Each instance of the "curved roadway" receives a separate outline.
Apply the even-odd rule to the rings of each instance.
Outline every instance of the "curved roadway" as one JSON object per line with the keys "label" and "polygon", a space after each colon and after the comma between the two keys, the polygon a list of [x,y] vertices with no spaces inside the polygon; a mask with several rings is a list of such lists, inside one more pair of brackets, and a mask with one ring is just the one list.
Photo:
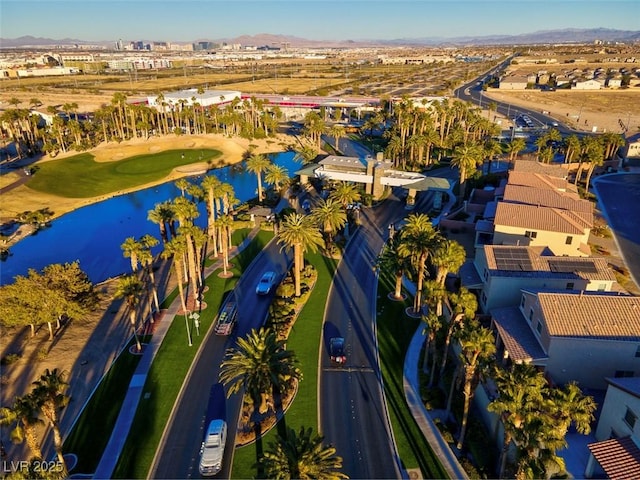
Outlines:
{"label": "curved roadway", "polygon": [[[186,379],[172,421],[168,424],[156,457],[156,462],[151,471],[150,478],[181,479],[201,477],[198,471],[199,451],[204,433],[204,425],[210,387],[218,381],[219,367],[223,359],[225,350],[235,345],[236,338],[245,336],[252,328],[259,328],[264,322],[273,293],[266,296],[256,296],[255,291],[256,283],[264,271],[275,271],[280,279],[284,276],[289,260],[280,250],[281,249],[273,240],[254,260],[239,281],[235,289],[238,305],[238,314],[237,327],[233,334],[227,337],[214,335],[212,327],[199,355],[196,358],[190,376]],[[226,405],[227,420],[230,432],[234,432],[240,410],[242,395],[236,394],[227,400]],[[223,468],[218,478],[229,478],[235,435],[228,435]],[[207,309],[202,314],[209,315],[217,315],[217,310]]]}

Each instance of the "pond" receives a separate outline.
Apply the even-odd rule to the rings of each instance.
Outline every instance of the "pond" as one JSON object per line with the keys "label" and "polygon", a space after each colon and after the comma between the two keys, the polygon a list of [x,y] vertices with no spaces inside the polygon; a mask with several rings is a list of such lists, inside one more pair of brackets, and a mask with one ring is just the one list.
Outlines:
{"label": "pond", "polygon": [[[10,256],[0,264],[0,284],[10,283],[16,275],[25,275],[30,268],[40,270],[50,264],[78,261],[91,280],[96,283],[130,271],[130,261],[122,255],[121,245],[127,237],[138,237],[148,234],[160,239],[158,226],[147,219],[147,214],[156,204],[180,196],[180,191],[173,182],[164,184],[116,197],[78,209],[54,220],[50,226],[22,240],[10,248]],[[211,170],[208,175],[215,175],[223,182],[233,185],[237,199],[243,202],[256,197],[257,181],[255,174],[246,173],[243,164]],[[274,163],[287,169],[291,177],[302,165],[294,160],[295,152],[285,152],[270,156]],[[200,215],[195,221],[197,226],[206,227],[206,207],[203,201],[199,206]],[[195,183],[200,183],[203,176],[188,178]],[[162,249],[159,245],[152,252],[157,253]]]}

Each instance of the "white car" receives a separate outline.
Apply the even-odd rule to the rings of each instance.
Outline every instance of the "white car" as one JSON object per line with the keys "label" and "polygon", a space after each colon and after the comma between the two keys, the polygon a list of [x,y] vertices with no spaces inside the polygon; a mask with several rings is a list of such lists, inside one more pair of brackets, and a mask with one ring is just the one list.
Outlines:
{"label": "white car", "polygon": [[226,421],[217,419],[210,422],[206,433],[205,440],[202,444],[200,452],[199,473],[204,476],[213,476],[220,472],[222,465],[226,440],[227,430]]}
{"label": "white car", "polygon": [[276,276],[275,272],[269,271],[263,274],[256,288],[256,294],[261,295],[266,295],[270,292],[272,287],[275,282]]}

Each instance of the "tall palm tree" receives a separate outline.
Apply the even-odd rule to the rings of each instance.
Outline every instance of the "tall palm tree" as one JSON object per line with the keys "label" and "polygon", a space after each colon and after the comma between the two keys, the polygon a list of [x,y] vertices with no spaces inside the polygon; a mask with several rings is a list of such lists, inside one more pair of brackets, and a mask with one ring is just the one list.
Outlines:
{"label": "tall palm tree", "polygon": [[384,245],[383,249],[377,259],[377,268],[383,268],[392,272],[395,277],[395,285],[393,297],[398,300],[403,299],[402,290],[402,284],[403,278],[409,274],[411,269],[411,265],[410,256],[400,252],[400,236],[397,235],[392,238]]}
{"label": "tall palm tree", "polygon": [[193,220],[199,216],[199,212],[197,206],[189,200],[183,197],[177,197],[173,203],[173,210],[180,224],[180,228],[179,232],[185,236],[185,240],[187,259],[187,268],[190,281],[192,285],[192,294],[195,300],[199,299],[200,291],[200,280],[196,263],[196,255],[192,237],[191,228],[193,224]]}
{"label": "tall palm tree", "polygon": [[184,236],[179,236],[172,239],[164,245],[164,249],[161,254],[162,258],[167,259],[172,258],[172,261],[177,281],[179,295],[183,312],[187,312],[186,299],[185,299],[183,275],[184,269],[183,259],[186,251],[186,245]]}
{"label": "tall palm tree", "polygon": [[504,478],[509,449],[514,439],[531,414],[535,411],[535,406],[541,403],[543,399],[543,390],[546,384],[544,377],[531,364],[515,364],[509,369],[496,369],[493,378],[498,391],[498,397],[487,406],[488,411],[498,414],[503,426],[503,442],[498,473],[498,478]]}
{"label": "tall palm tree", "polygon": [[294,262],[293,268],[296,298],[301,295],[300,280],[300,273],[303,267],[304,261],[304,254],[308,249],[313,252],[317,251],[318,247],[324,247],[324,243],[322,235],[311,217],[295,213],[292,213],[285,216],[277,235],[277,241],[279,245],[282,245],[281,249],[292,249]]}
{"label": "tall palm tree", "polygon": [[147,234],[141,237],[139,242],[142,248],[138,255],[140,262],[146,269],[149,279],[150,286],[155,309],[155,311],[159,311],[159,302],[153,265],[154,261],[154,257],[150,249],[154,247],[160,242],[156,238]]}
{"label": "tall palm tree", "polygon": [[463,414],[460,434],[458,439],[457,448],[462,449],[464,442],[466,432],[471,401],[474,395],[478,377],[478,370],[483,362],[489,361],[493,356],[496,350],[495,341],[493,334],[491,330],[473,323],[470,323],[463,331],[460,342],[462,348],[461,359],[463,366],[464,378],[463,391],[464,399]]}
{"label": "tall palm tree", "polygon": [[444,286],[448,273],[457,273],[466,260],[466,252],[463,246],[455,240],[444,240],[438,245],[434,254],[431,258],[431,264],[436,267],[437,271],[435,280]]}
{"label": "tall palm tree", "polygon": [[62,451],[63,443],[59,425],[58,411],[69,403],[70,397],[64,393],[68,386],[68,382],[65,382],[63,373],[56,368],[52,370],[46,369],[37,381],[33,382],[35,387],[33,393],[39,404],[41,410],[44,416],[48,421],[53,432],[54,444],[59,464],[63,466],[64,471],[67,471],[66,466]]}
{"label": "tall palm tree", "polygon": [[509,154],[509,160],[512,164],[517,155],[526,148],[526,142],[524,138],[516,137],[511,140],[507,145],[507,151]]}
{"label": "tall palm tree", "polygon": [[0,408],[0,425],[9,426],[13,426],[10,432],[10,437],[13,443],[19,443],[26,442],[31,453],[32,457],[39,459],[43,457],[38,441],[36,427],[40,424],[45,423],[39,418],[40,409],[37,399],[33,393],[28,394],[15,398],[12,407],[4,407]]}
{"label": "tall palm tree", "polygon": [[137,312],[137,308],[144,290],[143,284],[137,276],[133,275],[120,277],[115,292],[115,298],[124,298],[125,301],[129,310],[129,314],[130,322],[132,326],[137,349],[140,352],[142,348],[137,332],[136,320]]}
{"label": "tall palm tree", "polygon": [[165,243],[169,240],[167,230],[167,225],[169,225],[174,218],[173,210],[169,202],[163,202],[155,205],[153,209],[148,211],[148,220],[158,225],[163,243]]}
{"label": "tall palm tree", "polygon": [[271,164],[271,162],[266,156],[258,154],[252,154],[246,161],[246,167],[247,171],[255,174],[257,178],[258,196],[258,202],[262,202],[263,198],[262,175],[267,169]]}
{"label": "tall palm tree", "polygon": [[464,287],[461,287],[459,292],[449,295],[453,307],[451,317],[447,331],[443,355],[440,372],[441,377],[444,373],[448,357],[448,352],[452,335],[461,323],[463,319],[472,320],[474,317],[478,307],[476,296]]}
{"label": "tall palm tree", "polygon": [[477,166],[481,164],[483,159],[484,153],[481,147],[472,143],[461,145],[454,148],[451,163],[451,167],[458,167],[459,171],[460,187],[460,198],[464,200],[466,192],[466,182],[467,178],[475,173]]}
{"label": "tall palm tree", "polygon": [[216,229],[215,223],[217,216],[217,203],[220,187],[222,183],[215,175],[208,175],[203,180],[201,185],[205,192],[207,203],[207,235],[213,240],[214,246],[213,244],[214,255],[217,255]]}
{"label": "tall palm tree", "polygon": [[400,244],[398,248],[400,254],[411,258],[412,264],[417,272],[416,277],[416,292],[414,298],[413,310],[415,314],[420,314],[422,306],[422,295],[423,283],[427,273],[426,264],[427,260],[432,256],[439,243],[441,238],[438,233],[434,228],[428,216],[423,214],[413,214],[408,217],[405,225],[400,232]]}
{"label": "tall palm tree", "polygon": [[125,241],[121,246],[125,258],[130,258],[132,272],[136,273],[138,268],[139,262],[139,255],[143,248],[141,244],[136,241],[134,237],[127,237]]}
{"label": "tall palm tree", "polygon": [[338,124],[334,124],[330,129],[329,134],[334,138],[335,144],[335,149],[340,152],[339,143],[340,138],[342,138],[346,137],[346,131],[344,126]]}
{"label": "tall palm tree", "polygon": [[274,164],[270,164],[266,171],[265,178],[266,182],[273,185],[275,191],[280,192],[282,188],[286,185],[289,179],[289,175],[287,169],[283,167]]}
{"label": "tall palm tree", "polygon": [[297,359],[293,351],[285,350],[285,341],[278,339],[275,331],[263,327],[258,330],[252,329],[246,337],[237,339],[236,347],[226,351],[224,359],[220,367],[219,378],[221,383],[228,387],[228,396],[243,390],[248,395],[252,402],[254,411],[254,427],[257,442],[261,437],[261,425],[258,414],[266,412],[266,397],[271,393],[277,409],[281,409],[280,395],[286,387],[290,386],[290,382],[302,379],[302,374],[297,365]]}
{"label": "tall palm tree", "polygon": [[264,468],[264,472],[267,478],[282,479],[299,479],[303,480],[312,479],[337,480],[349,477],[337,470],[342,468],[342,458],[336,455],[336,448],[322,444],[325,438],[313,434],[313,429],[302,426],[298,435],[293,428],[287,429],[286,437],[278,435],[276,441],[271,443],[261,462]]}
{"label": "tall palm tree", "polygon": [[347,217],[345,212],[339,203],[330,198],[327,200],[321,199],[318,205],[312,210],[311,217],[322,230],[326,246],[329,250],[333,242],[333,237],[334,233],[343,227],[347,221]]}
{"label": "tall palm tree", "polygon": [[[422,315],[421,319],[425,326],[426,340],[424,350],[423,365],[422,367],[425,374],[428,370],[428,362],[429,356],[435,352],[435,342],[437,333],[442,325],[441,319],[435,312],[430,309],[426,315]],[[435,359],[432,355],[433,361],[433,366],[435,369]],[[432,379],[434,377],[432,368],[431,377]]]}
{"label": "tall palm tree", "polygon": [[361,199],[361,195],[356,185],[352,183],[346,182],[340,182],[334,187],[329,195],[329,198],[338,202],[342,205],[345,210],[346,210],[347,205],[357,202]]}
{"label": "tall palm tree", "polygon": [[301,161],[304,165],[311,163],[318,155],[318,149],[313,145],[302,145],[295,151],[294,160],[297,161]]}

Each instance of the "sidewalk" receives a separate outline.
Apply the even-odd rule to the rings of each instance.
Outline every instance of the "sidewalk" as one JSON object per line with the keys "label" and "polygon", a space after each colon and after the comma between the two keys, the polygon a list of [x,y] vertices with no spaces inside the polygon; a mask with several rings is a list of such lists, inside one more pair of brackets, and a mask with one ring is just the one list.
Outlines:
{"label": "sidewalk", "polygon": [[[92,478],[111,478],[115,469],[127,438],[140,400],[149,370],[156,355],[175,316],[181,308],[180,299],[176,298],[162,317],[152,337],[150,342],[147,346],[132,378],[124,401],[107,446]],[[247,247],[260,230],[260,225],[254,227],[242,243],[230,252],[230,258],[236,255]],[[205,269],[205,277],[222,267],[222,259]]]}

